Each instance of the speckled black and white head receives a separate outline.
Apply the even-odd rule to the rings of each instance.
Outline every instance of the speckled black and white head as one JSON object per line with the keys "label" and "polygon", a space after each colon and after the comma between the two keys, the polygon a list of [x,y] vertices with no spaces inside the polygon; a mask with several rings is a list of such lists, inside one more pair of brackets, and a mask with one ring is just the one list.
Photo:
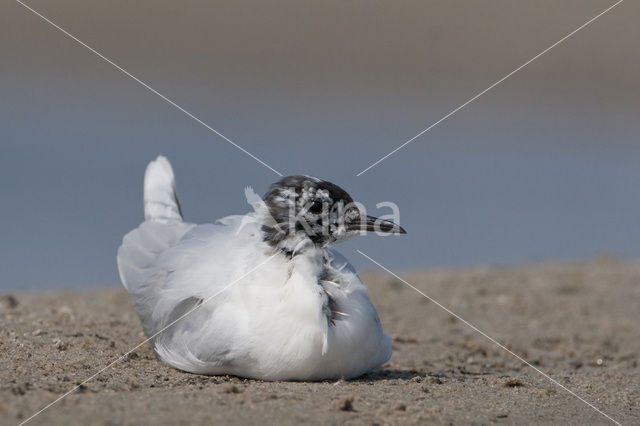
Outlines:
{"label": "speckled black and white head", "polygon": [[347,192],[335,184],[311,176],[298,175],[285,177],[271,186],[263,198],[270,215],[268,223],[263,224],[264,240],[273,246],[291,252],[302,244],[311,243],[317,246],[324,246],[333,242],[341,241],[367,231],[374,231],[386,233],[406,233],[401,227],[392,222],[367,216]]}

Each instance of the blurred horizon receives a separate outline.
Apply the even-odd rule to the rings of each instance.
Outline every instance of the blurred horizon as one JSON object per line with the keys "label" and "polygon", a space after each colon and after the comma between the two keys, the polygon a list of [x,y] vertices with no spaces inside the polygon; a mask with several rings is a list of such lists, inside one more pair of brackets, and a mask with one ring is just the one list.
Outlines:
{"label": "blurred horizon", "polygon": [[[336,246],[359,268],[376,267],[354,251],[358,249],[394,269],[585,260],[604,252],[627,258],[640,258],[640,111],[639,4],[626,1],[359,178],[356,174],[611,5],[613,1],[586,0],[509,2],[505,0],[402,2],[332,1],[319,3],[239,1],[233,2],[171,1],[105,2],[31,0],[26,3],[282,173],[315,175],[340,185],[376,215],[375,203],[392,200],[400,207],[401,223],[409,233],[400,237],[361,236]],[[261,194],[279,177],[15,2],[0,4],[0,125],[4,131],[0,140],[0,265],[2,272],[0,290],[79,287],[118,282],[115,254],[123,235],[142,221],[142,176],[147,163],[162,153],[173,163],[185,220],[200,223],[250,211],[242,191],[249,185]]]}

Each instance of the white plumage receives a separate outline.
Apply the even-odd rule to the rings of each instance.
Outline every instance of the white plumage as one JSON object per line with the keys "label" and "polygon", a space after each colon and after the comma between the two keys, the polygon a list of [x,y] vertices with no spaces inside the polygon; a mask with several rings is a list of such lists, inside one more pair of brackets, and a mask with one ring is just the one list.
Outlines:
{"label": "white plumage", "polygon": [[[244,216],[229,216],[212,224],[196,225],[183,222],[175,190],[175,183],[170,163],[163,157],[158,157],[146,170],[144,188],[145,222],[125,236],[117,256],[121,281],[134,298],[139,318],[157,356],[168,365],[190,372],[215,375],[226,374],[269,380],[314,380],[356,377],[386,362],[391,356],[391,341],[383,333],[377,313],[353,267],[336,251],[323,245],[298,244],[293,255],[265,241],[262,229],[265,213],[259,209]],[[198,305],[196,309],[160,333],[168,325]]]}

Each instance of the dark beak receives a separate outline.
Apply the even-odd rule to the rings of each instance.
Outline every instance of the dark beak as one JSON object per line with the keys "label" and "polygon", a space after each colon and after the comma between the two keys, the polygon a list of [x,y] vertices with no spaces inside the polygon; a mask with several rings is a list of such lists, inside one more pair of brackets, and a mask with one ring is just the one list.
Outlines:
{"label": "dark beak", "polygon": [[362,217],[348,224],[346,229],[349,231],[354,231],[377,232],[395,234],[406,234],[406,231],[400,226],[393,222],[369,216],[365,217],[363,222]]}

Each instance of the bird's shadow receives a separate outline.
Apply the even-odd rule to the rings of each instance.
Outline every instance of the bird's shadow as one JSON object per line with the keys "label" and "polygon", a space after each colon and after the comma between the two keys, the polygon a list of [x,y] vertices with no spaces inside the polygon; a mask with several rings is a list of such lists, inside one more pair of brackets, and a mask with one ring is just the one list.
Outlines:
{"label": "bird's shadow", "polygon": [[423,372],[414,370],[388,369],[382,368],[380,369],[376,369],[356,378],[349,380],[351,382],[375,382],[385,380],[396,380],[409,381],[417,377],[423,378],[427,375]]}

